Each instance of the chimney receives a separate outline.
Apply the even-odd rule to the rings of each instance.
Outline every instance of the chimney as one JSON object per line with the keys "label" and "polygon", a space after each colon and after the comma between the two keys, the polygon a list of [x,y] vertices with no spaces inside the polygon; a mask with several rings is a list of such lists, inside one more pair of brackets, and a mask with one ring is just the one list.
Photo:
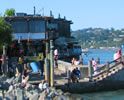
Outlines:
{"label": "chimney", "polygon": [[36,13],[35,14],[36,10],[35,12],[36,9],[34,5],[34,7],[34,16]]}
{"label": "chimney", "polygon": [[50,17],[54,16],[52,15],[52,11],[50,9]]}
{"label": "chimney", "polygon": [[59,12],[58,16],[59,20],[61,18],[60,14]]}

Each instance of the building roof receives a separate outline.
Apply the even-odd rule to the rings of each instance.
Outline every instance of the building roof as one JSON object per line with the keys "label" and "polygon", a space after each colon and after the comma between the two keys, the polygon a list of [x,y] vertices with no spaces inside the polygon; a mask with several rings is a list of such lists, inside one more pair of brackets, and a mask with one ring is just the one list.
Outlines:
{"label": "building roof", "polygon": [[9,16],[5,17],[4,16],[5,20],[9,21],[21,19],[29,20],[32,19],[38,19],[36,20],[41,19],[39,20],[43,19],[41,20],[48,20],[56,21],[60,21],[64,22],[62,21],[67,22],[71,24],[74,23],[72,21],[64,19],[65,18],[55,18],[51,16],[38,16],[30,15],[26,15],[24,16]]}

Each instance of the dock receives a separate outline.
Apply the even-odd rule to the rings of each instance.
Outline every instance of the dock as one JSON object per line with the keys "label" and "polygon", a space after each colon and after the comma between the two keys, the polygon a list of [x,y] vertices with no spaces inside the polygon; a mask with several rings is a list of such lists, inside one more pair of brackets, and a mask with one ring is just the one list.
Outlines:
{"label": "dock", "polygon": [[[93,73],[90,77],[89,73],[90,75],[89,68],[91,66],[85,65],[83,65],[73,66],[68,63],[60,61],[59,63],[59,67],[58,69],[60,76],[59,78],[58,76],[58,80],[56,76],[55,78],[55,83],[56,81],[55,87],[58,89],[60,89],[65,92],[76,93],[85,93],[90,92],[107,91],[120,89],[124,89],[124,66],[123,59],[122,61],[114,62],[116,61],[109,62],[109,63],[105,65],[101,65],[101,67],[99,73],[97,75],[93,75]],[[81,71],[81,80],[80,78],[79,83],[68,83],[67,76],[67,70],[71,70],[75,67],[79,67]],[[65,73],[65,77],[64,75]],[[56,75],[56,72],[55,73]],[[63,73],[60,73],[61,72]]]}

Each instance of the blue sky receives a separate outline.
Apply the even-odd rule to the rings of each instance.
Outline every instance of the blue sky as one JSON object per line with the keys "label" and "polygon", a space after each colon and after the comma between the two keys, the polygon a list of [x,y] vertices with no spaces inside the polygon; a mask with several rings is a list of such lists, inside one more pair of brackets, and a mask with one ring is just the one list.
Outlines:
{"label": "blue sky", "polygon": [[33,14],[33,8],[35,5],[36,9],[36,13],[41,14],[43,14],[43,7],[44,9],[44,15],[49,15],[50,10],[52,10],[54,17],[56,17],[57,19],[59,12],[62,18],[63,18],[65,15],[67,20],[72,20],[73,22],[72,26],[71,24],[71,29],[73,30],[77,30],[79,29],[93,27],[93,28],[97,27],[106,28],[110,28],[112,27],[118,29],[124,28],[124,0],[1,0],[0,5],[0,14],[3,15],[6,9],[10,8],[14,8],[16,11],[17,12],[24,12],[29,14]]}

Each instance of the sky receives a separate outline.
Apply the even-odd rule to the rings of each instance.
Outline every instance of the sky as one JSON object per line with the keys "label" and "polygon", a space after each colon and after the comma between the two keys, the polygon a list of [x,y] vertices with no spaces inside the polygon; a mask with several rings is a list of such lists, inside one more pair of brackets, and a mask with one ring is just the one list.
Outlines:
{"label": "sky", "polygon": [[80,29],[92,27],[93,28],[112,28],[119,29],[124,28],[124,0],[1,0],[0,5],[0,15],[2,15],[3,16],[6,9],[14,8],[16,12],[22,12],[30,14],[33,14],[33,8],[35,5],[36,11],[36,13],[39,14],[49,16],[50,14],[50,10],[51,10],[55,18],[58,18],[58,14],[60,13],[62,19],[65,15],[67,20],[70,20],[74,23],[71,25],[71,29],[74,30],[78,30]]}

